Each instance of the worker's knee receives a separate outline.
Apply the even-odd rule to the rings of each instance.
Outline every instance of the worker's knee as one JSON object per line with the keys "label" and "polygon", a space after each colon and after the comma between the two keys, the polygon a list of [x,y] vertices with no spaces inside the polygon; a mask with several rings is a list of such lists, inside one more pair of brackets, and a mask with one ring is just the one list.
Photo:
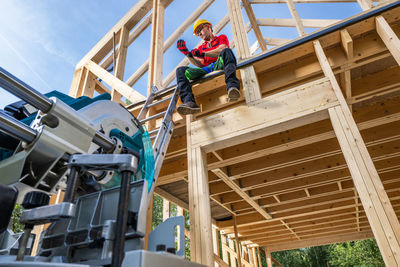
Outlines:
{"label": "worker's knee", "polygon": [[236,64],[236,58],[233,52],[230,48],[226,48],[222,50],[220,56],[221,54],[222,60],[223,58],[224,65],[232,63]]}
{"label": "worker's knee", "polygon": [[179,77],[185,77],[185,71],[189,68],[186,66],[180,66],[182,67],[178,67],[176,70],[176,76]]}
{"label": "worker's knee", "polygon": [[230,48],[226,48],[221,51],[221,55],[222,57],[233,56],[234,58],[234,55],[231,49]]}

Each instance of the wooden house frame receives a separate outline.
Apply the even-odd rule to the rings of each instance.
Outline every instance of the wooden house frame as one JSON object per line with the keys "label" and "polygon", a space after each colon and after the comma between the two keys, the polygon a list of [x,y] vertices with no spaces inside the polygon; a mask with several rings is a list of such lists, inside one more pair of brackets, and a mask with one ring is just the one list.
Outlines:
{"label": "wooden house frame", "polygon": [[[164,214],[168,216],[169,201],[179,206],[179,215],[186,209],[190,215],[190,238],[191,260],[210,266],[235,266],[235,258],[240,266],[261,266],[260,251],[266,254],[268,266],[272,266],[271,252],[375,237],[387,267],[400,265],[400,42],[397,36],[400,32],[400,1],[374,2],[367,0],[357,0],[364,12],[342,21],[300,19],[294,3],[352,2],[349,0],[227,0],[227,14],[213,29],[217,33],[229,23],[234,37],[231,43],[238,59],[237,73],[242,85],[242,96],[237,102],[227,103],[223,72],[217,72],[193,83],[193,90],[202,111],[197,115],[184,117],[174,113],[176,127],[157,184],[156,193],[165,199]],[[132,8],[77,64],[70,91],[71,96],[93,96],[94,92],[109,92],[114,101],[121,102],[121,96],[132,102],[125,107],[136,116],[147,97],[132,89],[143,74],[148,74],[148,88],[155,84],[158,88],[174,87],[175,72],[163,76],[163,54],[215,0],[205,0],[168,38],[164,38],[164,13],[173,0],[139,0]],[[151,23],[150,58],[128,78],[124,79],[127,49]],[[256,19],[253,9],[255,4],[281,3],[288,6],[293,19]],[[300,38],[293,40],[282,40],[264,37],[259,29],[264,25],[296,27]],[[252,29],[257,39],[256,44],[250,45],[247,34]],[[307,35],[304,27],[321,27],[322,29]],[[161,119],[157,119],[148,124],[149,128],[159,127]],[[251,25],[245,26],[241,6],[245,12]],[[114,63],[114,73],[105,70]],[[217,241],[219,234],[222,240],[221,250]],[[187,65],[189,60],[185,59],[179,65]],[[254,56],[257,47],[261,51]],[[150,114],[161,111],[153,109]],[[276,45],[272,50],[267,45]]]}

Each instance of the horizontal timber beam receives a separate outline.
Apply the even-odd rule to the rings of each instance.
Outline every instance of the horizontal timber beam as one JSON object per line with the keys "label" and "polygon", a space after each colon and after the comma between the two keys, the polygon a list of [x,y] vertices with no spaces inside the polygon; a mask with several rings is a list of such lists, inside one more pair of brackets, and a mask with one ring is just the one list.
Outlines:
{"label": "horizontal timber beam", "polygon": [[[202,146],[207,152],[220,149],[282,131],[287,123],[286,127],[291,128],[328,118],[324,111],[330,107],[337,105],[336,98],[327,79],[321,79],[259,100],[256,104],[249,106],[240,106],[203,119],[200,119],[192,123],[192,143],[197,146]],[[266,116],[260,116],[263,112]]]}

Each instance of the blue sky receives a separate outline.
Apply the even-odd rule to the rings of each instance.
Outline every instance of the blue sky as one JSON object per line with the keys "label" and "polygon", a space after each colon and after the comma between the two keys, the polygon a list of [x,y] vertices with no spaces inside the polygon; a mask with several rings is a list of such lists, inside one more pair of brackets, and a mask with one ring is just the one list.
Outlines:
{"label": "blue sky", "polygon": [[[45,93],[54,90],[58,90],[64,93],[68,93],[75,67],[78,62],[137,1],[116,0],[0,0],[0,7],[1,12],[0,21],[0,66],[41,92]],[[342,4],[295,4],[301,18],[319,19],[323,18],[336,19],[343,19],[362,11],[356,2]],[[165,40],[192,12],[203,0],[175,0],[168,8],[166,12],[165,29]],[[127,63],[125,74],[125,80],[149,57],[150,27],[135,42],[128,50]],[[291,18],[289,11],[285,4],[269,4],[267,5],[253,5],[254,10],[257,18]],[[206,12],[201,17],[209,20],[215,24],[227,13],[226,0],[216,0]],[[164,55],[164,79],[184,57],[173,45]],[[262,27],[263,37],[286,38],[297,38],[296,28],[280,28]],[[0,109],[8,104],[18,100],[6,91],[1,89],[0,98]],[[190,49],[200,40],[192,34],[190,27],[183,36]],[[133,88],[145,95],[147,83],[146,74]],[[232,36],[229,23],[222,32],[226,34],[231,40]],[[249,35],[250,45],[256,40],[252,31]],[[247,16],[243,15],[247,23]]]}

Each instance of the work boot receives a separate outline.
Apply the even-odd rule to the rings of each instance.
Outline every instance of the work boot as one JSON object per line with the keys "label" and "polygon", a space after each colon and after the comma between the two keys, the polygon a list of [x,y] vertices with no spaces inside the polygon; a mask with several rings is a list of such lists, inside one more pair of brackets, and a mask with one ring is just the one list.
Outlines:
{"label": "work boot", "polygon": [[199,112],[200,111],[200,107],[194,102],[189,101],[189,102],[184,103],[178,106],[177,108],[177,112],[182,115],[194,114]]}
{"label": "work boot", "polygon": [[237,101],[240,97],[241,94],[239,89],[235,87],[232,87],[228,89],[228,102],[230,102]]}

